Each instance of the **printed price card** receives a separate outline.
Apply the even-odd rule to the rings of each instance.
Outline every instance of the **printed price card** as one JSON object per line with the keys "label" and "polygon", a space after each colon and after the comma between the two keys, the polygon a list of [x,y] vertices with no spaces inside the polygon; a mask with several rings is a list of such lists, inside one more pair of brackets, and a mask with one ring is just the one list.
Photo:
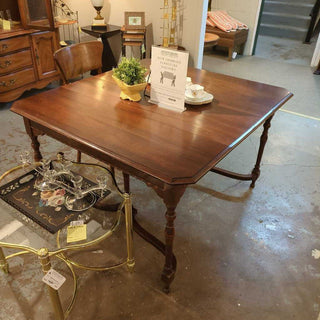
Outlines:
{"label": "printed price card", "polygon": [[51,287],[56,290],[58,290],[66,280],[66,278],[59,273],[53,269],[51,268],[42,279],[43,282]]}
{"label": "printed price card", "polygon": [[67,243],[80,241],[82,240],[86,240],[87,238],[87,225],[85,224],[81,225],[71,226],[68,226],[67,231]]}
{"label": "printed price card", "polygon": [[3,29],[6,30],[10,30],[11,28],[11,22],[8,20],[3,20]]}
{"label": "printed price card", "polygon": [[185,111],[185,96],[186,80],[188,64],[189,53],[185,51],[181,51],[161,47],[153,46],[152,49],[151,72],[151,94],[150,101],[164,107],[178,111]]}

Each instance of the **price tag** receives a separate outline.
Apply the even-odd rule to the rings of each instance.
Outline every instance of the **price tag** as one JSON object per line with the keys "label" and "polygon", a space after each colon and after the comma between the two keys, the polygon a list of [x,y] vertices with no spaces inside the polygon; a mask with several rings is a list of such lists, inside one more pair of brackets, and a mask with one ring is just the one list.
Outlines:
{"label": "price tag", "polygon": [[9,20],[3,20],[3,29],[6,30],[10,30],[11,28],[11,24]]}
{"label": "price tag", "polygon": [[67,46],[67,43],[64,41],[60,41],[60,46]]}
{"label": "price tag", "polygon": [[75,226],[68,226],[67,231],[67,243],[80,241],[82,240],[86,240],[87,238],[87,225],[85,224],[81,225]]}
{"label": "price tag", "polygon": [[53,269],[51,268],[42,279],[43,282],[48,285],[52,288],[56,290],[58,290],[66,280],[66,278],[59,273]]}
{"label": "price tag", "polygon": [[74,220],[76,221],[71,221],[70,224],[70,226],[80,226],[84,224],[84,220]]}

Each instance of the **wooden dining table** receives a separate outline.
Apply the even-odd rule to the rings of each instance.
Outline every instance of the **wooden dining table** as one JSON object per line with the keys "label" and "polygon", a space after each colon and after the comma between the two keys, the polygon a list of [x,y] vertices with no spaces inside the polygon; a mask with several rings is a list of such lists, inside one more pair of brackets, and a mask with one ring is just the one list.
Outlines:
{"label": "wooden dining table", "polygon": [[[31,139],[36,162],[42,158],[39,148],[38,135],[45,134],[141,180],[154,189],[166,206],[164,243],[154,238],[154,243],[165,255],[164,267],[161,276],[164,283],[164,290],[168,292],[176,271],[176,262],[173,252],[175,229],[176,208],[187,187],[193,184],[210,171],[232,178],[251,181],[252,188],[260,174],[260,164],[272,117],[279,108],[292,97],[292,93],[283,88],[197,69],[190,68],[187,72],[193,83],[201,84],[206,91],[214,95],[214,100],[209,104],[197,106],[187,106],[184,112],[173,111],[148,102],[146,96],[139,102],[124,101],[119,98],[120,90],[112,79],[112,71],[88,78],[16,101],[10,109],[23,117],[26,129]],[[217,164],[261,125],[264,125],[257,158],[251,174],[240,174],[218,168]]]}

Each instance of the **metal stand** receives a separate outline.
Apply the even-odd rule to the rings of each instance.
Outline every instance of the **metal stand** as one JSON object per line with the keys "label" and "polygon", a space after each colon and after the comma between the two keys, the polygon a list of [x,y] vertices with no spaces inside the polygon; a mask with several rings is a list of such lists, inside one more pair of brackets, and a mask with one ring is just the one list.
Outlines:
{"label": "metal stand", "polygon": [[[61,320],[65,319],[60,299],[58,291],[52,288],[48,285],[47,284],[47,289],[49,293],[50,298],[55,314],[55,316],[57,320]],[[43,271],[45,275],[51,268],[51,265],[49,257],[49,252],[47,248],[40,248],[38,252],[38,257],[40,261],[42,267],[42,271]]]}
{"label": "metal stand", "polygon": [[[116,205],[111,205],[114,211],[118,212],[116,218],[112,226],[101,235],[93,240],[77,244],[68,244],[62,248],[60,241],[60,229],[57,234],[57,249],[52,251],[47,248],[42,248],[38,250],[29,246],[2,242],[0,242],[0,267],[5,273],[9,273],[8,259],[25,254],[33,254],[37,256],[42,267],[42,271],[46,274],[51,268],[50,258],[55,257],[65,262],[71,273],[73,278],[73,294],[70,303],[64,313],[58,291],[47,285],[47,288],[55,315],[55,319],[60,320],[66,319],[71,311],[74,304],[77,291],[77,279],[73,267],[96,271],[104,271],[123,266],[127,266],[128,271],[133,272],[135,264],[133,248],[133,230],[132,207],[132,197],[130,193],[121,191],[117,185],[115,178],[110,170],[102,166],[94,164],[89,164],[73,163],[76,165],[92,166],[101,168],[109,172],[109,174],[117,193],[121,196],[122,202]],[[107,266],[87,266],[79,263],[68,257],[68,252],[73,252],[94,246],[108,238],[117,230],[120,224],[123,209],[125,213],[126,233],[127,257],[122,259],[119,263]],[[14,171],[24,168],[29,164],[24,164],[16,167],[8,171],[0,176],[0,181]],[[5,256],[2,248],[8,248],[18,250],[18,252]]]}

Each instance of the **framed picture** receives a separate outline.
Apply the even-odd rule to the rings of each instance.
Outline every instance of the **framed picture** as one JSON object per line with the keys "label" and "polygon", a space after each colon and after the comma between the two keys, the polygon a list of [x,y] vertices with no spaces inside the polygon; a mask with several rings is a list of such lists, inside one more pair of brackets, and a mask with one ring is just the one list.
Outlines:
{"label": "framed picture", "polygon": [[145,27],[145,13],[143,12],[125,12],[125,28],[128,29],[144,29]]}

